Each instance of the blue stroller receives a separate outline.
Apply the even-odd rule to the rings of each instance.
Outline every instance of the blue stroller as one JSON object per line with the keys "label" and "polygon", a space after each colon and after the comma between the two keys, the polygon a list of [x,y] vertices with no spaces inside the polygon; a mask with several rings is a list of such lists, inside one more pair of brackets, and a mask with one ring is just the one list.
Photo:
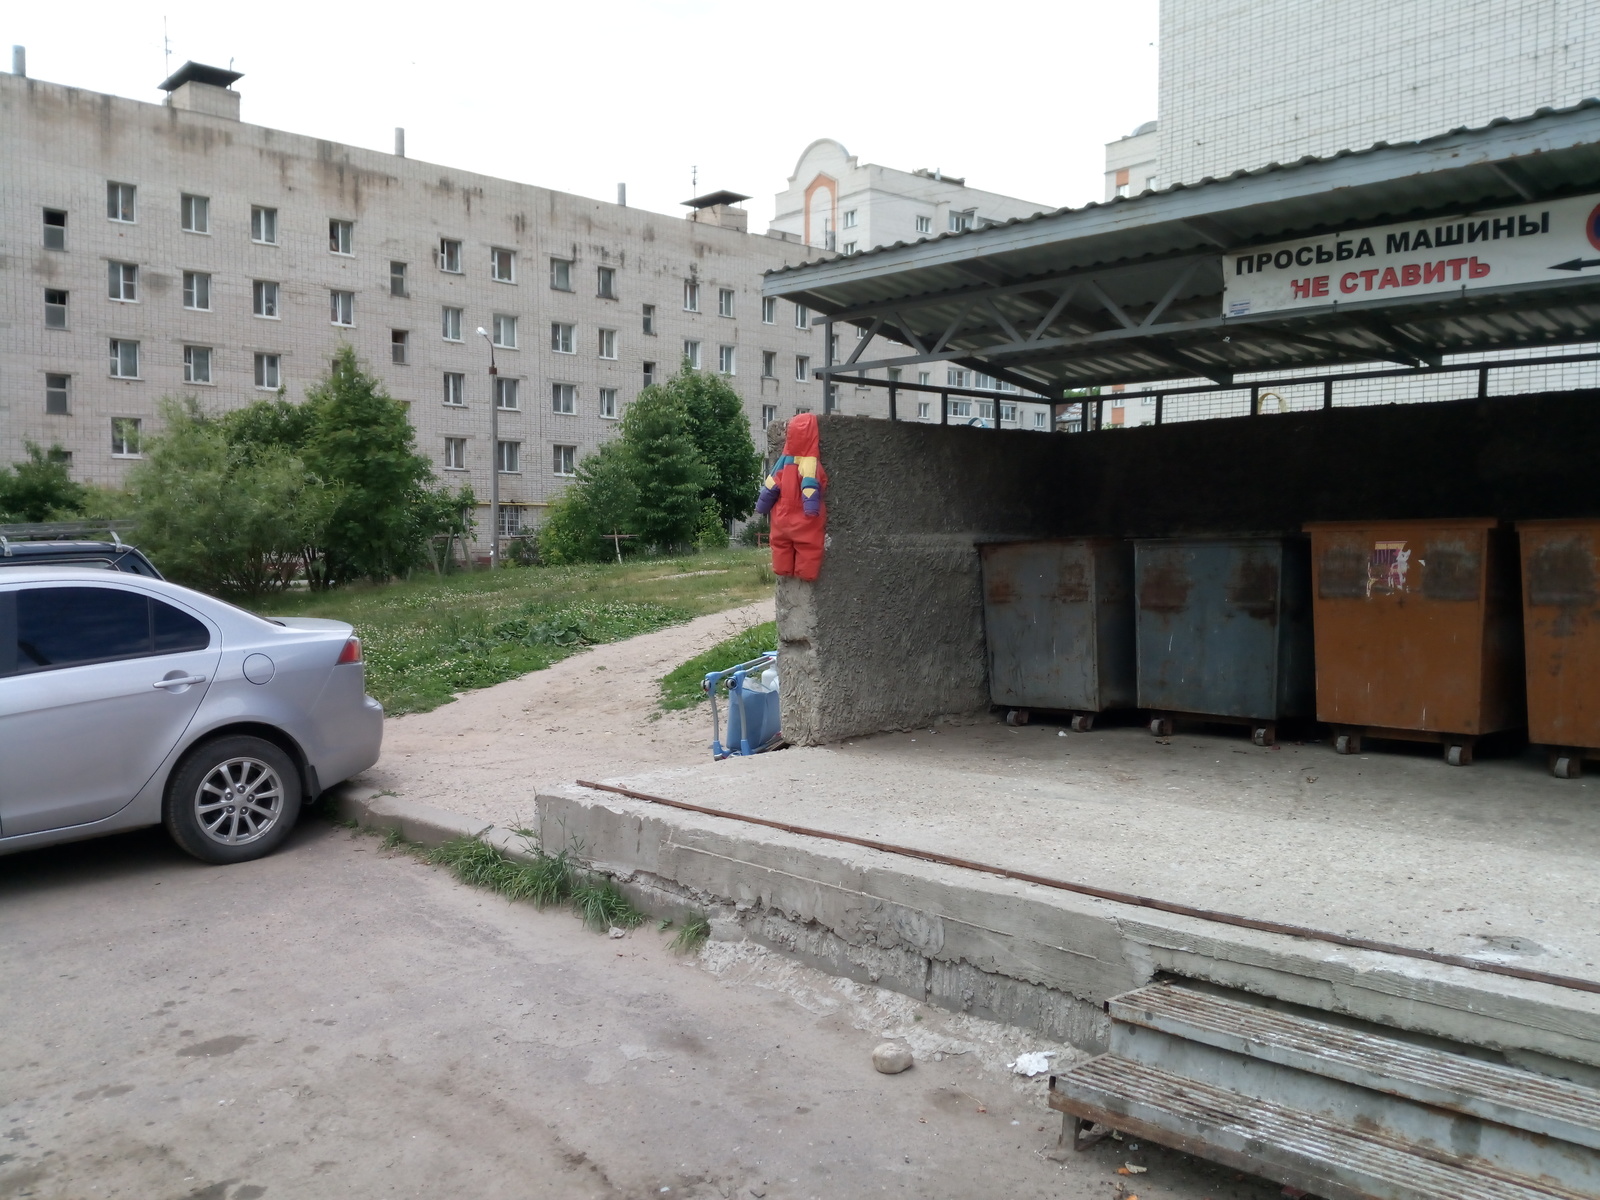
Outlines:
{"label": "blue stroller", "polygon": [[[781,742],[779,697],[775,678],[769,682],[763,679],[763,674],[776,666],[777,655],[774,651],[728,669],[707,673],[701,686],[710,699],[713,723],[713,737],[711,748],[715,761],[734,755],[748,756],[776,748]],[[728,706],[727,741],[724,747],[718,708],[718,688],[725,679]]]}

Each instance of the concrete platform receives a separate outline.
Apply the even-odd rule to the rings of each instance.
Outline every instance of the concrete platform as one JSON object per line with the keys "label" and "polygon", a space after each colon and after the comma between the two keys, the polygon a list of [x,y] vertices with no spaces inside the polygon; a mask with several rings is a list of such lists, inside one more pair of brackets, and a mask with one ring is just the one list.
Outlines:
{"label": "concrete platform", "polygon": [[[1237,734],[1181,731],[1165,745],[1136,726],[1063,736],[1054,724],[1015,729],[985,720],[604,781],[673,799],[927,849],[1049,876],[1225,911],[1600,981],[1600,780],[1555,781],[1530,757],[1452,768],[1414,747],[1341,758],[1323,744],[1255,748]],[[835,972],[1099,1051],[1107,1035],[1104,1000],[1169,972],[1483,1047],[1519,1064],[1600,1083],[1600,994],[1176,916],[566,785],[538,794],[538,825],[548,850],[567,846],[619,875],[652,910],[707,909],[719,937],[747,936]]]}

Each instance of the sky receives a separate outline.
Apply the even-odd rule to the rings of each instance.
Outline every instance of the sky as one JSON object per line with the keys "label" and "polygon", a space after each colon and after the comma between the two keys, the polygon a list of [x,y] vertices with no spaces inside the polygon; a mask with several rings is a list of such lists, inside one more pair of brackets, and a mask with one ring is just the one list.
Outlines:
{"label": "sky", "polygon": [[692,195],[724,188],[749,194],[752,232],[765,229],[779,191],[810,141],[832,136],[862,160],[903,169],[935,166],[973,186],[1054,207],[1101,199],[1104,145],[1156,116],[1156,0],[990,0],[986,3],[864,0],[834,7],[697,0],[622,0],[470,6],[412,1],[248,4],[80,0],[58,5],[15,5],[0,22],[4,43],[27,46],[29,75],[40,79],[157,103],[166,72],[189,59],[245,72],[238,84],[244,121],[389,152],[395,126],[405,126],[409,157],[607,200],[626,181],[630,205],[673,214]]}

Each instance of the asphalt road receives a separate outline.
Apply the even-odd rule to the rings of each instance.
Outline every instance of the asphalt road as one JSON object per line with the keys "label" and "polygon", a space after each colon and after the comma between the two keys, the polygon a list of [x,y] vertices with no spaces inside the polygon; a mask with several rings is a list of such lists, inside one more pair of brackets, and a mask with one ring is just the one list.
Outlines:
{"label": "asphalt road", "polygon": [[[503,903],[375,841],[311,820],[276,857],[221,869],[188,861],[155,831],[0,859],[0,1197],[256,1200],[262,1197],[690,1197],[1077,1197],[1191,1200],[1277,1196],[1277,1189],[1154,1147],[1107,1142],[1060,1165],[1044,1156],[1060,1126],[1041,1093],[965,1053],[884,1077],[869,1065],[876,1032],[853,1025],[846,1010],[803,1002],[829,988],[824,976],[788,991],[720,975],[672,954],[650,926],[618,941],[586,931],[568,914]],[[1116,1175],[1130,1160],[1148,1173]]]}

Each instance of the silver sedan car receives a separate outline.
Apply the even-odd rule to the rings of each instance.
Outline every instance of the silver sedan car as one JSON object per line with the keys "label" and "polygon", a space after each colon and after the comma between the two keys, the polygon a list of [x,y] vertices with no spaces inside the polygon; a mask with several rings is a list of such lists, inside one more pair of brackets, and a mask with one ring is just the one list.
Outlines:
{"label": "silver sedan car", "polygon": [[234,863],[268,854],[288,836],[304,800],[374,764],[380,753],[383,711],[366,692],[361,646],[348,623],[312,618],[268,619],[167,581],[90,568],[39,566],[0,571],[0,854],[162,823],[179,847],[209,863]]}

